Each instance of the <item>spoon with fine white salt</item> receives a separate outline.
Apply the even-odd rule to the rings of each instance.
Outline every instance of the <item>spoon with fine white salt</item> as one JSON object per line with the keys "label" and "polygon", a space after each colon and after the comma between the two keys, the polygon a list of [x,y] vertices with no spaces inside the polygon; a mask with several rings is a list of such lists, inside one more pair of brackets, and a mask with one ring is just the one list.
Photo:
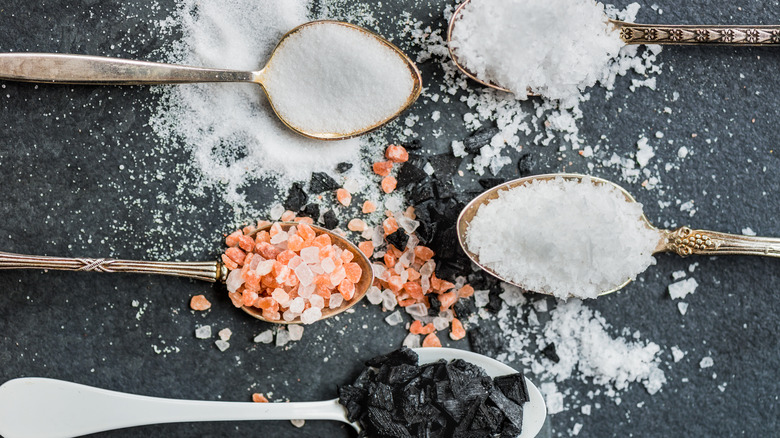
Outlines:
{"label": "spoon with fine white salt", "polygon": [[414,63],[395,45],[366,29],[344,22],[321,20],[303,24],[291,30],[279,42],[264,68],[258,71],[242,71],[206,68],[102,57],[66,54],[18,53],[0,53],[0,79],[43,83],[128,85],[143,84],[174,84],[208,82],[245,82],[258,84],[262,86],[274,111],[283,123],[295,132],[314,139],[335,140],[358,136],[384,125],[409,107],[418,97],[422,88],[421,75]]}
{"label": "spoon with fine white salt", "polygon": [[754,255],[780,258],[780,239],[723,233],[682,227],[672,230],[658,229],[649,222],[642,210],[642,206],[622,187],[601,178],[575,174],[548,174],[523,178],[502,184],[484,192],[469,203],[460,214],[457,224],[459,242],[471,260],[493,276],[524,289],[565,298],[569,297],[592,298],[622,289],[654,262],[653,253],[672,252],[684,257],[691,255]]}
{"label": "spoon with fine white salt", "polygon": [[[317,402],[268,403],[222,402],[166,399],[116,392],[59,380],[40,378],[21,378],[8,381],[0,387],[0,435],[6,438],[66,438],[122,428],[154,424],[215,421],[290,420],[324,420],[341,421],[360,431],[360,425],[348,421],[346,411],[337,399]],[[449,361],[459,359],[481,367],[491,378],[518,373],[514,369],[491,358],[467,351],[445,348],[415,348],[420,364],[432,363],[442,359]],[[546,406],[541,394],[534,384],[525,378],[530,400],[523,407],[523,429],[519,438],[533,438],[541,429],[546,417]]]}
{"label": "spoon with fine white salt", "polygon": [[[601,69],[621,46],[630,44],[681,45],[780,46],[780,25],[681,25],[639,24],[608,18],[604,12],[604,6],[591,0],[527,0],[519,2],[512,0],[464,0],[453,13],[449,22],[447,40],[450,55],[456,66],[468,77],[483,85],[507,92],[526,92],[514,80],[523,70],[530,77],[546,70],[545,76],[549,79],[571,84],[582,84],[581,80],[588,75],[592,80],[602,72],[595,70],[589,73],[590,63]],[[557,56],[572,50],[591,54],[595,57],[607,55],[605,60],[579,59],[578,64],[544,68],[528,59],[542,63],[546,60],[565,62],[575,59],[567,55]],[[528,95],[547,95],[544,83],[528,83]],[[496,28],[504,30],[497,33]],[[607,50],[598,51],[609,46]]]}

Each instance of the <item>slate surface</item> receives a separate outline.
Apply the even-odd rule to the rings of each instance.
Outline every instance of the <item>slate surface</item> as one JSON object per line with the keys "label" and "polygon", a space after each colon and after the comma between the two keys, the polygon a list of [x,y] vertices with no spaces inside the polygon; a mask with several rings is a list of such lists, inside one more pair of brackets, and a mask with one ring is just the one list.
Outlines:
{"label": "slate surface", "polygon": [[[402,328],[389,329],[376,306],[358,306],[354,315],[307,327],[303,340],[286,350],[251,343],[252,336],[269,327],[232,308],[220,286],[163,277],[56,272],[0,271],[0,381],[23,376],[44,376],[145,395],[189,399],[247,401],[252,391],[269,392],[271,400],[319,400],[334,397],[337,385],[350,380],[367,357],[398,347],[405,334]],[[577,422],[583,425],[580,437],[637,436],[769,436],[778,432],[780,380],[778,339],[780,260],[744,256],[692,259],[661,255],[658,264],[622,292],[591,303],[618,332],[624,326],[661,345],[668,383],[653,397],[637,384],[621,395],[621,404],[596,397],[603,405],[587,417],[574,410],[551,417],[550,426],[556,436],[567,436]],[[163,153],[158,162],[140,159],[156,147],[147,120],[157,97],[144,87],[51,86],[1,82],[0,91],[0,179],[4,198],[0,205],[0,249],[31,254],[144,258],[168,237],[155,234],[155,220],[169,220],[179,214],[174,205],[161,202],[158,194],[174,195],[177,173],[187,158],[180,150]],[[643,87],[632,94],[626,90],[631,77],[618,79],[619,92],[609,101],[598,88],[583,108],[587,116],[580,124],[583,138],[591,145],[608,143],[617,154],[626,157],[643,134],[652,140],[664,190],[645,190],[638,184],[623,184],[645,205],[648,218],[659,225],[680,224],[737,233],[748,226],[760,235],[780,236],[780,183],[778,49],[765,48],[680,48],[665,48],[658,60],[664,64],[656,92]],[[154,52],[174,37],[157,37],[150,22],[166,18],[174,1],[159,0],[159,8],[131,1],[37,2],[6,0],[0,6],[0,51],[64,52],[154,59]],[[655,0],[643,3],[638,21],[670,23],[780,23],[778,1],[738,0],[732,2]],[[344,426],[314,421],[297,430],[287,422],[156,425],[101,434],[106,437],[165,436],[349,436]],[[413,110],[425,118],[436,108],[446,115],[438,125],[446,135],[422,140],[431,151],[446,152],[450,142],[467,134],[460,119],[464,104],[437,105],[420,101]],[[388,18],[403,9],[436,27],[441,26],[439,2],[387,2],[376,7],[379,31],[395,32]],[[537,156],[536,172],[563,171],[588,172],[587,160],[553,147],[528,146],[525,150]],[[695,263],[699,290],[685,300],[691,305],[683,317],[665,291],[673,273]],[[197,221],[216,228],[229,213],[212,192],[188,200],[198,205]],[[194,339],[193,328],[203,323],[232,329],[231,349],[221,354],[211,342]],[[187,307],[189,296],[204,292],[215,305],[208,314],[193,314]],[[151,162],[171,177],[153,183],[135,178]],[[212,260],[220,250],[217,235],[211,248],[187,254],[193,260]],[[596,167],[592,173],[619,182],[618,170]],[[680,363],[672,363],[669,350],[675,344],[688,353]],[[584,393],[598,386],[571,382],[561,385]],[[695,214],[679,210],[676,200],[694,202]],[[181,234],[169,237],[171,248],[186,244],[187,239]],[[676,158],[679,146],[687,146],[693,153],[683,161]],[[258,205],[269,204],[271,193],[259,188]],[[507,166],[499,177],[516,178],[515,166]],[[700,370],[699,361],[709,355],[715,366]],[[168,215],[158,219],[146,214],[151,207]],[[427,77],[438,68],[431,63],[421,66]],[[449,342],[450,346],[469,349],[467,341]],[[679,163],[679,169],[664,170],[663,163]],[[128,191],[140,202],[128,206]],[[654,12],[649,5],[657,4],[664,13]],[[657,201],[673,202],[663,210]]]}

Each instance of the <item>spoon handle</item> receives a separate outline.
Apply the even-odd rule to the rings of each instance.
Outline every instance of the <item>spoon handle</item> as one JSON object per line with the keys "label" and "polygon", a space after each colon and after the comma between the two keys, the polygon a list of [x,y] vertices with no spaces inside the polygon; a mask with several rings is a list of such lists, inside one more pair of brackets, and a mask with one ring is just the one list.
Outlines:
{"label": "spoon handle", "polygon": [[0,79],[30,82],[69,84],[106,84],[110,85],[161,84],[207,82],[253,82],[254,72],[203,68],[179,65],[104,57],[66,54],[28,53],[0,53]]}
{"label": "spoon handle", "polygon": [[681,256],[698,255],[750,255],[776,257],[780,259],[780,239],[730,234],[704,230],[695,230],[688,227],[682,227],[675,230],[663,230],[665,241],[663,251],[676,253]]}
{"label": "spoon handle", "polygon": [[698,45],[772,46],[780,44],[780,25],[758,25],[754,26],[736,25],[672,25],[638,24],[614,20],[610,20],[620,32],[620,37],[627,44]]}
{"label": "spoon handle", "polygon": [[44,269],[78,271],[113,272],[155,274],[185,277],[214,282],[225,279],[227,273],[225,267],[219,262],[171,262],[123,260],[102,258],[95,259],[91,258],[64,258],[44,256],[34,256],[0,252],[0,269]]}
{"label": "spoon handle", "polygon": [[334,400],[316,402],[278,403],[224,402],[167,399],[129,394],[101,389],[69,382],[43,378],[22,378],[8,381],[0,387],[0,434],[5,438],[61,438],[78,436],[115,429],[152,424],[211,421],[272,420],[333,420],[346,422],[345,409]]}

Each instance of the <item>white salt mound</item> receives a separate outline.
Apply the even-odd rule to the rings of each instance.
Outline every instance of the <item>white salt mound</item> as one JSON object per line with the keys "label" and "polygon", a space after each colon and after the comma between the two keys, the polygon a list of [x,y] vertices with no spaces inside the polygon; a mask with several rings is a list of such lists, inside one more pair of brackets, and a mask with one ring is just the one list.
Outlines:
{"label": "white salt mound", "polygon": [[462,11],[453,31],[451,45],[460,63],[479,78],[509,88],[518,98],[525,99],[530,91],[552,99],[568,101],[579,96],[581,91],[596,84],[606,67],[624,45],[617,32],[608,24],[603,4],[588,0],[472,0]]}
{"label": "white salt mound", "polygon": [[270,96],[277,113],[291,125],[305,132],[346,134],[365,129],[389,119],[406,104],[414,89],[411,73],[405,61],[395,50],[363,31],[337,23],[321,23],[305,26],[285,39],[276,50],[264,73],[266,91]]}
{"label": "white salt mound", "polygon": [[[161,88],[161,101],[149,121],[160,141],[178,149],[182,147],[191,155],[190,166],[195,169],[199,184],[206,187],[218,187],[226,203],[237,208],[246,206],[247,199],[240,189],[247,183],[261,178],[276,177],[279,187],[288,187],[292,181],[308,180],[313,171],[328,171],[341,162],[358,163],[360,144],[357,139],[329,142],[309,139],[293,132],[277,118],[259,86],[252,84],[225,84],[179,85]],[[166,51],[163,61],[197,66],[255,71],[261,69],[284,34],[295,27],[309,21],[309,0],[227,0],[215,2],[180,0],[171,20],[181,34],[180,40]]]}
{"label": "white salt mound", "polygon": [[581,182],[559,178],[547,181],[535,181],[500,193],[499,197],[480,207],[467,230],[466,242],[468,249],[477,254],[480,263],[507,279],[527,289],[560,297],[595,298],[601,292],[612,289],[635,277],[655,262],[652,254],[660,238],[658,232],[647,228],[642,220],[642,204],[628,202],[622,192],[609,185],[593,184],[587,177]]}

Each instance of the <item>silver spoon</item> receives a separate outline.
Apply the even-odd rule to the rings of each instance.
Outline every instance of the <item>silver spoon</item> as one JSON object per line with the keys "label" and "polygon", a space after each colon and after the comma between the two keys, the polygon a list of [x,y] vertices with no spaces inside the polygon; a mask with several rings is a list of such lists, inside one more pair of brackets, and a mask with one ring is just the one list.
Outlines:
{"label": "silver spoon", "polygon": [[[285,420],[333,420],[350,424],[355,430],[360,431],[360,426],[347,420],[345,410],[336,399],[316,402],[270,403],[220,402],[165,399],[116,392],[58,380],[42,378],[21,378],[8,381],[0,387],[0,435],[6,438],[67,438],[121,428],[153,424],[212,421]],[[467,351],[445,348],[416,348],[420,365],[443,360],[461,359],[481,367],[492,377],[517,373],[514,369],[491,358]],[[523,406],[523,430],[519,438],[532,438],[539,432],[546,418],[546,407],[540,392],[530,380],[526,379],[530,401]]]}
{"label": "silver spoon", "polygon": [[[780,258],[780,238],[773,238],[739,235],[694,229],[686,226],[671,230],[659,229],[651,224],[643,213],[641,219],[648,228],[658,233],[658,242],[654,253],[672,252],[684,257],[691,255],[753,255]],[[471,260],[484,270],[500,280],[525,289],[523,285],[509,281],[490,268],[480,263],[478,255],[469,249],[465,239],[469,225],[481,206],[497,198],[500,192],[525,185],[534,181],[560,178],[582,182],[583,178],[589,178],[593,184],[605,184],[613,186],[623,194],[628,202],[633,203],[637,202],[630,193],[621,187],[607,180],[590,176],[575,174],[544,174],[510,181],[487,190],[471,201],[461,212],[457,222],[457,233],[461,247]],[[598,295],[605,295],[618,291],[633,281],[629,279],[609,290],[603,291]]]}
{"label": "silver spoon", "polygon": [[[242,82],[255,83],[262,86],[276,115],[292,130],[306,137],[323,140],[336,140],[354,137],[381,127],[405,110],[418,98],[422,88],[421,75],[414,63],[397,47],[383,38],[363,28],[347,23],[328,20],[319,20],[300,25],[284,35],[272,53],[265,67],[258,71],[241,71],[205,68],[103,57],[67,54],[20,53],[0,53],[0,79],[19,81],[66,84],[102,84],[107,85],[172,84],[212,82]],[[273,59],[289,47],[284,44],[289,41],[300,43],[296,35],[313,26],[340,26],[370,37],[381,44],[383,48],[396,55],[406,66],[413,85],[404,103],[394,112],[367,126],[347,132],[325,132],[305,126],[289,118],[279,111],[273,100],[274,89],[268,87],[273,74]]]}
{"label": "silver spoon", "polygon": [[[44,256],[34,256],[0,252],[0,269],[34,269],[80,271],[154,274],[192,278],[212,282],[225,282],[229,269],[221,262],[170,262],[125,260],[98,258],[64,258]],[[362,273],[361,279],[355,286],[354,297],[336,309],[324,308],[320,319],[326,319],[341,313],[352,307],[362,299],[373,282],[373,273],[372,264],[362,251],[345,238],[326,229],[314,225],[310,225],[317,233],[329,235],[333,243],[353,254],[353,261],[361,267]],[[300,316],[291,321],[280,320],[276,321],[263,318],[261,309],[243,306],[242,310],[260,320],[280,324],[301,324]],[[292,222],[282,222],[282,228],[285,232],[291,227],[299,224]],[[255,229],[255,233],[270,229],[271,225]]]}
{"label": "silver spoon", "polygon": [[[678,25],[638,24],[610,19],[605,16],[604,19],[620,32],[620,37],[625,44],[695,45],[763,46],[775,46],[780,45],[780,25]],[[449,22],[447,36],[447,42],[450,56],[457,68],[470,78],[483,85],[506,92],[512,92],[501,85],[477,77],[460,63],[451,43],[454,29],[465,7],[470,4],[471,0],[464,0],[454,12]]]}

